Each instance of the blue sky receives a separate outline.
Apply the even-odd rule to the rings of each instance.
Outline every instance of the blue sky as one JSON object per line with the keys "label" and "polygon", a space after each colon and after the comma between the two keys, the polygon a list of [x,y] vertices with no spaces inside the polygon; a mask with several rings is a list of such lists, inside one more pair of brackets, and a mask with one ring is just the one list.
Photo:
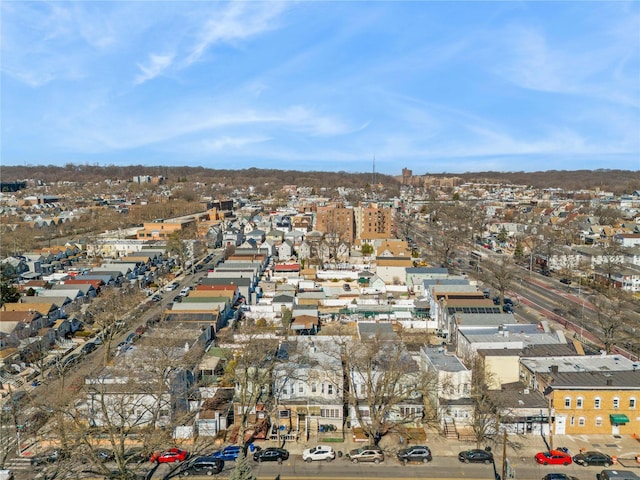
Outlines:
{"label": "blue sky", "polygon": [[170,2],[134,1],[32,2],[4,0],[1,4],[1,164],[199,165],[214,168],[262,168],[371,172],[374,159],[377,172],[398,175],[405,166],[417,174],[451,172],[564,170],[610,168],[640,170],[640,2],[399,2]]}

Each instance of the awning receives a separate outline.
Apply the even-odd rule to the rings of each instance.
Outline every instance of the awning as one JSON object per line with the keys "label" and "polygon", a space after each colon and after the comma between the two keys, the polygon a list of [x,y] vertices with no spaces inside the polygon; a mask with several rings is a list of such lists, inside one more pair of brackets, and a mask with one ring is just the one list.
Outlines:
{"label": "awning", "polygon": [[610,414],[610,420],[612,424],[624,424],[629,423],[629,419],[627,415],[623,414]]}

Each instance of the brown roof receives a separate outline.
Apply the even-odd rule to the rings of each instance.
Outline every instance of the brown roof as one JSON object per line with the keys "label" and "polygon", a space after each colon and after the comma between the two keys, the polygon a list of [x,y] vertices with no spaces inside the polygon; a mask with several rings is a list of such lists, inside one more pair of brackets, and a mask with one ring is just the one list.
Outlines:
{"label": "brown roof", "polygon": [[0,322],[20,322],[31,323],[35,319],[36,319],[42,315],[38,312],[32,310],[30,311],[0,311]]}
{"label": "brown roof", "polygon": [[46,303],[42,302],[43,303],[6,303],[2,306],[2,310],[7,312],[12,311],[16,311],[23,312],[34,311],[38,312],[42,315],[48,315],[52,311],[54,311],[58,308],[56,304],[50,302]]}

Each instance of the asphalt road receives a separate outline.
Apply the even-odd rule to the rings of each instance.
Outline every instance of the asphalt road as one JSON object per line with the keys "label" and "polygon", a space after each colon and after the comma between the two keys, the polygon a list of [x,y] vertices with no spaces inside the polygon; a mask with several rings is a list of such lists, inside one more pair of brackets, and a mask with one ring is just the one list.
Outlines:
{"label": "asphalt road", "polygon": [[[328,462],[305,463],[299,456],[293,456],[283,464],[271,463],[253,464],[253,473],[260,479],[274,480],[279,476],[279,480],[306,479],[343,479],[341,480],[376,478],[411,479],[453,479],[476,480],[495,480],[493,465],[460,463],[455,457],[436,457],[428,464],[410,464],[405,466],[391,458],[378,465],[367,463],[354,464],[343,458]],[[581,480],[594,479],[603,467],[584,467],[573,464],[568,466],[544,466],[536,464],[531,458],[513,460],[515,478],[525,480],[539,479],[548,473],[557,472],[573,476]],[[152,479],[164,479],[174,466],[160,465],[153,475]],[[235,466],[235,462],[228,462],[218,478],[227,478]],[[502,465],[500,461],[496,466],[498,474],[502,473]]]}

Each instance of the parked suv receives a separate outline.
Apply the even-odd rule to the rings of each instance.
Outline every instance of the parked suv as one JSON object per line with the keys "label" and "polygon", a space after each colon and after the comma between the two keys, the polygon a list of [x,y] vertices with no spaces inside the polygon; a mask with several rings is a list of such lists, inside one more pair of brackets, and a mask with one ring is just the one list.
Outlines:
{"label": "parked suv", "polygon": [[432,455],[429,447],[416,445],[417,446],[411,446],[400,450],[397,454],[398,460],[406,464],[410,462],[418,462],[427,463],[432,460]]}
{"label": "parked suv", "polygon": [[379,447],[375,446],[364,446],[350,451],[347,456],[353,463],[366,462],[372,462],[377,464],[384,461],[384,453]]}
{"label": "parked suv", "polygon": [[214,475],[220,473],[224,467],[224,460],[210,456],[201,456],[192,460],[188,463],[180,470],[179,475],[183,476],[194,475]]}
{"label": "parked suv", "polygon": [[242,447],[235,445],[230,445],[225,447],[221,450],[214,452],[211,457],[225,461],[235,461],[238,457]]}
{"label": "parked suv", "polygon": [[336,458],[336,454],[333,448],[329,446],[317,445],[318,446],[303,450],[302,457],[305,462],[320,461],[325,461],[330,462]]}

